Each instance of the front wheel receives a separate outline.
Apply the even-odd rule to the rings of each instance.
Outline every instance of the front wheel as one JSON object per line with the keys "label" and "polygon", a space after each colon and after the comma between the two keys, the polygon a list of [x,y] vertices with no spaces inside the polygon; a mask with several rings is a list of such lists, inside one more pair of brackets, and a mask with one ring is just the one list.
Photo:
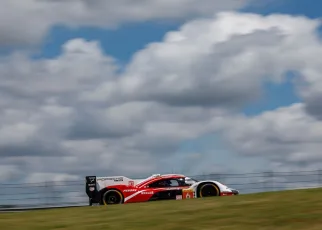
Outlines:
{"label": "front wheel", "polygon": [[214,184],[210,183],[206,183],[201,185],[200,185],[198,189],[198,197],[202,198],[203,197],[209,197],[216,196],[220,196],[220,192],[218,187]]}
{"label": "front wheel", "polygon": [[114,190],[107,190],[104,194],[102,198],[103,198],[103,204],[105,205],[122,204],[123,202],[123,196],[120,191]]}

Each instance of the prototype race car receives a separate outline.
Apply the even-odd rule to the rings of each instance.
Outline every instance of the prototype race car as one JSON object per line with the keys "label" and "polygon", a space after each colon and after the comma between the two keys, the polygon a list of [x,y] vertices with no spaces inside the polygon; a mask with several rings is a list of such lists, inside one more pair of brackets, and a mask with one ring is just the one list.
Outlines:
{"label": "prototype race car", "polygon": [[86,176],[86,193],[89,198],[89,205],[92,206],[93,204],[104,205],[130,203],[163,200],[176,200],[217,196],[225,196],[238,195],[240,192],[216,181],[208,180],[202,181],[198,181],[180,174],[169,174],[163,175],[159,174],[155,174],[145,179],[131,179],[123,176],[109,177]]}

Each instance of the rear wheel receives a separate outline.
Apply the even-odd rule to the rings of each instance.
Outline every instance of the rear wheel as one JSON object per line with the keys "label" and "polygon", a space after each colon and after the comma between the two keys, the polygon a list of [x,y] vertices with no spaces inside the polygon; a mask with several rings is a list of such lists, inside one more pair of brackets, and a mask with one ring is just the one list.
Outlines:
{"label": "rear wheel", "polygon": [[123,196],[120,191],[114,190],[108,190],[103,194],[102,201],[103,199],[103,204],[105,205],[122,204],[123,202]]}
{"label": "rear wheel", "polygon": [[218,187],[214,184],[210,183],[204,183],[206,184],[201,184],[198,189],[198,197],[202,198],[203,197],[209,197],[216,196],[220,196],[220,192]]}

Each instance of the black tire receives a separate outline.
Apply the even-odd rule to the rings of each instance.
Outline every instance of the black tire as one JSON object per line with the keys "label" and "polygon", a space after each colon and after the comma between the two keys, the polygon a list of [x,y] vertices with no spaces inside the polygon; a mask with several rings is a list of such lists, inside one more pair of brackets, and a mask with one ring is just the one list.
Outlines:
{"label": "black tire", "polygon": [[117,190],[108,190],[104,192],[102,198],[102,203],[105,205],[109,205],[122,204],[123,202],[123,196],[121,192]]}
{"label": "black tire", "polygon": [[203,183],[198,186],[197,193],[197,197],[202,198],[207,197],[220,196],[220,190],[217,185],[216,185],[212,183]]}

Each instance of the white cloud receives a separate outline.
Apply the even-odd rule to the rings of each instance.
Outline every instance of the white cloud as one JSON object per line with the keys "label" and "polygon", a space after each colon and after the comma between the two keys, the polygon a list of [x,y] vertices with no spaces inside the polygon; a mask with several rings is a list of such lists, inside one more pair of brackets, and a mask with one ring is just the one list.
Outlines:
{"label": "white cloud", "polygon": [[101,82],[109,79],[113,76],[115,69],[114,60],[110,57],[104,55],[98,43],[94,41],[88,42],[82,39],[74,39],[64,44],[62,48],[62,55],[55,59],[49,59],[31,60],[24,55],[17,52],[7,57],[0,58],[0,73],[3,77],[1,84],[4,96],[6,92],[18,94],[16,96],[29,97],[36,97],[40,100],[40,94],[53,95],[70,94],[76,91],[91,89]]}
{"label": "white cloud", "polygon": [[209,15],[222,10],[231,10],[240,8],[246,5],[251,0],[170,0],[138,0],[134,2],[131,0],[111,0],[107,1],[103,0],[69,0],[65,1],[49,0],[2,0],[0,10],[0,45],[34,45],[39,43],[44,37],[52,26],[57,25],[64,25],[72,27],[91,26],[106,28],[112,28],[121,24],[128,23],[142,22],[154,20],[183,20],[194,16]]}
{"label": "white cloud", "polygon": [[[306,103],[260,115],[254,118],[239,117],[236,113],[240,107],[259,97],[263,81],[271,81],[282,82],[285,71],[294,70],[302,74],[301,81],[308,84],[300,89],[301,95],[309,102],[308,98],[315,98],[319,91],[313,88],[315,84],[320,84],[319,78],[315,74],[320,69],[315,60],[319,57],[322,49],[315,32],[318,22],[307,18],[282,15],[265,16],[228,12],[218,14],[215,18],[196,20],[186,23],[179,31],[167,33],[163,42],[150,44],[146,48],[134,55],[132,61],[121,74],[116,72],[118,65],[113,59],[103,53],[98,43],[77,39],[69,41],[63,46],[62,54],[56,58],[35,60],[19,53],[0,59],[0,85],[2,97],[0,99],[0,144],[2,164],[19,165],[27,174],[32,172],[31,178],[36,178],[43,173],[50,176],[58,174],[83,176],[89,174],[104,175],[117,173],[131,176],[142,175],[153,172],[171,170],[167,166],[183,141],[194,139],[208,133],[224,132],[230,144],[241,154],[261,154],[275,161],[307,163],[320,160],[318,153],[320,137],[320,122],[308,114],[305,109]],[[296,133],[303,133],[306,127],[312,127],[303,138]],[[180,161],[181,165],[191,165],[186,162]],[[10,133],[11,141],[4,141],[8,137]],[[278,151],[282,154],[271,154]],[[303,86],[303,82],[296,85]]]}
{"label": "white cloud", "polygon": [[189,105],[231,107],[241,106],[246,102],[251,101],[259,96],[262,83],[268,80],[281,81],[284,74],[289,70],[302,70],[303,63],[302,58],[297,55],[297,51],[309,53],[306,49],[321,48],[315,34],[315,29],[318,25],[318,21],[311,20],[301,17],[293,17],[282,15],[274,15],[266,17],[254,14],[240,14],[229,12],[217,14],[216,18],[196,20],[183,25],[179,31],[167,33],[163,42],[150,44],[147,48],[137,53],[125,71],[125,75],[116,82],[109,82],[102,85],[94,92],[87,92],[82,95],[82,99],[92,101],[100,100],[105,101],[139,100],[148,101],[157,101],[176,106],[185,106]]}
{"label": "white cloud", "polygon": [[241,154],[252,155],[257,156],[262,155],[275,161],[296,164],[305,164],[309,163],[322,162],[322,155],[320,151],[322,144],[322,122],[311,116],[306,112],[303,104],[299,103],[293,105],[266,112],[260,115],[253,117],[246,117],[244,116],[234,117],[223,125],[225,136],[230,147],[232,147]]}

